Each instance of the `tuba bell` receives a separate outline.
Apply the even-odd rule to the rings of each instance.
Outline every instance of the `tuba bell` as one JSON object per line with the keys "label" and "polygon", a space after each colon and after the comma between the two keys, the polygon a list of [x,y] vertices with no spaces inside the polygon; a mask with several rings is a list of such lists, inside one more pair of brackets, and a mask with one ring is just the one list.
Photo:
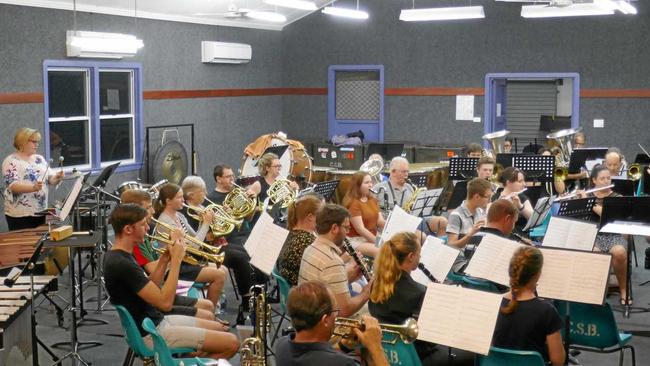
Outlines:
{"label": "tuba bell", "polygon": [[507,130],[502,130],[482,135],[482,139],[489,141],[492,149],[490,154],[486,152],[482,155],[493,155],[505,152],[505,142],[506,138],[511,132]]}
{"label": "tuba bell", "polygon": [[374,185],[381,182],[381,172],[383,171],[385,163],[383,158],[371,158],[366,161],[360,166],[359,171],[361,171],[369,174],[372,179]]}
{"label": "tuba bell", "polygon": [[581,130],[581,127],[575,129],[567,129],[561,130],[551,133],[546,136],[547,139],[555,140],[558,144],[561,151],[559,157],[558,162],[560,166],[568,167],[571,154],[573,150],[572,143],[573,136]]}

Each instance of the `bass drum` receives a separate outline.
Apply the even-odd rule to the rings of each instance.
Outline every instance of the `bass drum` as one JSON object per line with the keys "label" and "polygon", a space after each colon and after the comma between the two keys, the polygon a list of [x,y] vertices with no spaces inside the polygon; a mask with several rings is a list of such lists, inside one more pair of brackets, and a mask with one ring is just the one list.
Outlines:
{"label": "bass drum", "polygon": [[[287,178],[288,176],[297,177],[304,177],[305,181],[311,182],[312,168],[311,158],[304,149],[298,149],[292,145],[288,144],[286,140],[278,136],[274,136],[265,148],[276,146],[284,146],[288,145],[288,149],[280,158],[280,162],[282,166],[280,173],[280,178]],[[242,158],[242,162],[239,174],[243,177],[254,177],[260,175],[257,165],[257,161],[259,157],[244,155]]]}

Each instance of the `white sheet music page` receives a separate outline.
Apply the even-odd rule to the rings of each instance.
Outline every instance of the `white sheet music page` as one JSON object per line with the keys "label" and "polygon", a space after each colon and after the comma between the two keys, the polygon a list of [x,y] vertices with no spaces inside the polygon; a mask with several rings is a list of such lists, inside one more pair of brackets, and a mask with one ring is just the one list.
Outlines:
{"label": "white sheet music page", "polygon": [[[428,236],[422,247],[420,261],[431,273],[436,280],[442,282],[447,276],[453,264],[460,252],[458,249],[445,245],[442,240],[432,236]],[[411,273],[411,277],[416,281],[426,286],[431,282],[425,274],[418,268]]]}
{"label": "white sheet music page", "polygon": [[251,257],[250,264],[261,270],[268,275],[270,275],[275,265],[277,258],[290,231],[273,223],[273,219],[268,213],[264,212],[260,217],[251,232],[244,246],[246,250]]}
{"label": "white sheet music page", "polygon": [[600,230],[600,232],[607,233],[612,233],[632,235],[650,236],[650,225],[643,223],[638,222],[618,221],[614,221],[603,226]]}
{"label": "white sheet music page", "polygon": [[511,240],[491,234],[486,234],[480,242],[465,271],[468,275],[489,280],[505,286],[509,286],[509,275],[508,273],[509,263],[515,250],[524,245]]}
{"label": "white sheet music page", "polygon": [[608,279],[611,259],[610,255],[602,253],[586,252],[545,248],[541,248],[544,259],[542,274],[538,283],[537,290],[540,297],[599,305],[603,303]]}
{"label": "white sheet music page", "polygon": [[449,285],[429,283],[418,321],[419,331],[417,339],[485,355],[488,355],[501,302],[501,295]]}
{"label": "white sheet music page", "polygon": [[586,251],[592,251],[598,230],[598,226],[594,223],[587,222],[579,220],[567,219],[559,217],[551,217],[542,245],[545,247],[552,247],[581,250]]}
{"label": "white sheet music page", "polygon": [[395,206],[391,212],[390,216],[390,220],[387,221],[381,236],[380,246],[386,241],[390,239],[395,234],[399,232],[415,232],[422,220],[421,218],[408,214],[400,206]]}
{"label": "white sheet music page", "polygon": [[83,186],[84,175],[79,175],[81,176],[77,177],[71,191],[68,196],[63,207],[60,212],[56,215],[56,219],[62,222],[66,219],[70,212]]}

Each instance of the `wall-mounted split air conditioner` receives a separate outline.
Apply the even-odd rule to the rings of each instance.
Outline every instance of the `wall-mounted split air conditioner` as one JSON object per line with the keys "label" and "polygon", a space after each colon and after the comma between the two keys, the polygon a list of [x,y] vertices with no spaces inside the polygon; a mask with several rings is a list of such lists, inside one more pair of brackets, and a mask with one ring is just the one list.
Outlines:
{"label": "wall-mounted split air conditioner", "polygon": [[201,41],[201,57],[203,63],[218,63],[241,64],[250,62],[252,55],[252,49],[250,45],[246,44],[206,41]]}

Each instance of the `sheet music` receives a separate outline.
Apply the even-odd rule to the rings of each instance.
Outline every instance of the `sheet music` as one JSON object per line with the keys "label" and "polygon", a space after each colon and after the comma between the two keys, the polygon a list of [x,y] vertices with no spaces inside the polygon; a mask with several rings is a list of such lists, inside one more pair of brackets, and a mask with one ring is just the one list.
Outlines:
{"label": "sheet music", "polygon": [[[438,281],[442,282],[447,276],[453,264],[460,252],[460,250],[444,244],[442,240],[432,236],[428,236],[422,247],[420,260],[433,276]],[[426,286],[431,282],[427,276],[418,268],[411,273],[411,277],[416,281]]]}
{"label": "sheet music", "polygon": [[491,234],[486,234],[480,242],[465,271],[468,275],[489,280],[505,286],[509,286],[509,276],[508,271],[510,259],[515,251],[523,245],[513,241]]}
{"label": "sheet music", "polygon": [[244,246],[246,250],[251,257],[250,264],[256,267],[266,274],[270,275],[275,265],[278,256],[289,233],[287,229],[281,227],[273,223],[273,219],[268,213],[263,212],[251,232]]}
{"label": "sheet music", "polygon": [[592,251],[598,230],[598,226],[594,223],[577,220],[566,219],[559,217],[551,217],[542,245],[546,247],[552,247],[581,250],[586,251]]}
{"label": "sheet music", "polygon": [[439,188],[437,189],[433,189],[422,192],[418,197],[411,212],[411,215],[420,217],[427,216],[431,216],[433,209],[441,194],[443,189]]}
{"label": "sheet music", "polygon": [[85,175],[80,175],[75,181],[71,191],[67,198],[63,207],[58,215],[56,215],[56,219],[62,222],[66,219],[76,201],[79,194],[83,186],[83,182],[85,178]]}
{"label": "sheet music", "polygon": [[422,220],[421,218],[408,214],[399,206],[395,206],[389,215],[389,219],[386,223],[384,229],[383,229],[379,246],[383,245],[383,242],[390,239],[395,234],[399,232],[415,232],[420,224]]}
{"label": "sheet music", "polygon": [[486,355],[489,351],[502,297],[496,294],[454,286],[434,283],[429,283],[418,321],[419,331],[417,339]]}
{"label": "sheet music", "polygon": [[632,235],[650,236],[650,225],[642,223],[621,221],[616,221],[607,224],[600,229],[600,232],[605,233],[612,233]]}
{"label": "sheet music", "polygon": [[611,255],[599,253],[540,248],[544,258],[542,274],[538,283],[537,290],[540,297],[599,305],[603,303],[610,269]]}

